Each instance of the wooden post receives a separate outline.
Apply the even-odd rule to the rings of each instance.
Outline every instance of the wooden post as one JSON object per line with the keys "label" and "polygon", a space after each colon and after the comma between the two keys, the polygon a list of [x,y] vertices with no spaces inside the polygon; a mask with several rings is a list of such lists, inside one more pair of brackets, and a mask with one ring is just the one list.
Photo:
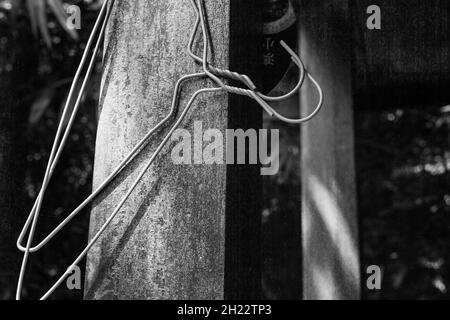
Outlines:
{"label": "wooden post", "polygon": [[[314,120],[302,126],[301,136],[302,152],[302,218],[303,240],[303,295],[305,299],[358,299],[360,295],[360,273],[357,223],[354,152],[351,58],[351,40],[349,6],[349,1],[301,0],[300,43],[301,55],[309,72],[314,75],[323,88],[325,99],[323,110]],[[309,83],[301,92],[301,106],[303,115],[309,113],[317,102],[317,95],[313,86]]]}
{"label": "wooden post", "polygon": [[[87,264],[85,298],[90,299],[220,299],[226,297],[258,298],[259,272],[258,240],[259,234],[259,184],[258,171],[254,167],[228,168],[224,165],[175,165],[171,160],[172,143],[165,148],[116,218],[88,255]],[[190,1],[168,0],[123,0],[115,2],[106,38],[104,68],[94,174],[94,185],[98,185],[146,133],[168,114],[175,84],[181,76],[200,70],[188,56],[186,49],[195,16]],[[237,48],[242,35],[256,35],[255,0],[225,0],[221,1],[205,1],[213,45],[213,64],[226,68],[247,65],[245,72],[256,69],[257,37],[248,38],[241,51]],[[227,128],[258,128],[261,124],[261,114],[249,99],[237,98],[221,93],[201,95],[180,127],[194,135],[194,122],[201,121],[204,130],[215,128],[224,133]],[[90,235],[96,232],[123,196],[168,129],[164,129],[153,136],[152,143],[96,204],[91,215]],[[179,107],[182,111],[193,92],[211,83],[204,80],[189,81],[182,91]],[[203,147],[194,145],[193,151]]]}

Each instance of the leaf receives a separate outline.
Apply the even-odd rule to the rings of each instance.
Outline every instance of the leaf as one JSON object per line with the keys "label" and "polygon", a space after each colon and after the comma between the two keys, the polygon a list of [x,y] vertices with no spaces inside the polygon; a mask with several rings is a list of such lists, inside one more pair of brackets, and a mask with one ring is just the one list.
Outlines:
{"label": "leaf", "polygon": [[38,0],[35,2],[31,0],[27,0],[26,3],[27,8],[29,15],[31,26],[32,32],[35,37],[39,36],[38,35],[37,28],[37,18],[35,15],[35,6]]}
{"label": "leaf", "polygon": [[56,93],[58,88],[67,84],[70,83],[71,79],[67,78],[58,81],[50,85],[39,91],[39,92],[31,107],[28,122],[33,125],[37,123],[45,112],[52,101]]}
{"label": "leaf", "polygon": [[450,113],[450,105],[449,105],[442,107],[441,110],[442,113]]}
{"label": "leaf", "polygon": [[68,28],[67,23],[68,16],[62,4],[61,0],[47,0],[47,2],[50,8],[61,26],[72,39],[77,40],[79,39],[78,34],[76,30],[71,30],[73,29]]}
{"label": "leaf", "polygon": [[44,41],[44,42],[48,48],[52,48],[52,42],[50,34],[48,27],[48,24],[46,12],[46,8],[44,2],[39,0],[38,2],[37,0],[37,5],[35,13],[37,16],[37,20],[38,28]]}
{"label": "leaf", "polygon": [[40,91],[37,96],[31,107],[31,109],[28,121],[31,124],[35,124],[40,120],[42,116],[45,112],[52,101],[54,97],[56,90],[57,89],[52,86],[50,86]]}
{"label": "leaf", "polygon": [[105,0],[98,0],[96,1],[95,1],[90,4],[89,3],[88,10],[94,11],[96,11],[100,10],[100,9],[103,4],[103,1]]}
{"label": "leaf", "polygon": [[61,0],[26,0],[26,4],[29,14],[32,31],[35,37],[41,36],[48,49],[52,47],[52,42],[50,34],[48,27],[47,14],[47,4],[50,9],[57,19],[58,22],[61,26],[72,39],[78,40],[78,33],[74,30],[69,29],[66,24],[67,18],[67,14],[64,10]]}

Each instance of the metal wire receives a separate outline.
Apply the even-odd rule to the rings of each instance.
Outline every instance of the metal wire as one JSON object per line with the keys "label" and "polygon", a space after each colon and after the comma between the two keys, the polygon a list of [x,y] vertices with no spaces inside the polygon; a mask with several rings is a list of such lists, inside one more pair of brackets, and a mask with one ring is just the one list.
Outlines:
{"label": "metal wire", "polygon": [[[68,138],[70,132],[77,114],[82,97],[84,93],[89,76],[91,74],[106,26],[109,13],[106,17],[104,14],[106,9],[107,1],[105,1],[100,12],[97,20],[87,44],[82,58],[76,74],[72,83],[66,103],[64,107],[60,123],[59,123],[56,136],[53,145],[49,160],[40,191],[31,211],[17,241],[17,246],[20,251],[25,252],[26,248],[21,243],[34,216],[39,214],[41,204],[46,190]],[[95,35],[100,24],[102,24],[100,32],[94,48],[87,72],[84,78],[83,83],[78,94],[74,107],[70,114],[69,121],[64,131],[62,140],[60,141],[61,136],[64,125],[64,121],[67,117],[71,101],[74,95],[74,89],[79,79],[87,59],[87,55],[90,51]],[[37,251],[36,247],[33,247],[28,250],[33,253]],[[116,0],[111,0],[112,4]]]}
{"label": "metal wire", "polygon": [[[168,141],[173,133],[179,126],[192,106],[195,100],[200,93],[213,92],[221,91],[221,88],[205,88],[199,90],[194,93],[180,117],[158,147],[146,165],[141,171],[138,176],[121,201],[116,207],[113,212],[92,239],[86,247],[67,270],[49,290],[43,296],[41,300],[47,299],[61,284],[71,272],[76,265],[85,257],[90,249],[96,242],[123,206],[141,180],[156,158]],[[202,74],[193,74],[189,76],[197,77],[198,76],[205,76]]]}
{"label": "metal wire", "polygon": [[[284,122],[294,124],[298,124],[306,122],[315,117],[320,111],[323,105],[324,96],[321,88],[317,81],[313,78],[311,74],[306,72],[302,60],[284,41],[279,41],[283,48],[290,54],[293,61],[300,69],[300,73],[299,80],[295,88],[288,93],[277,97],[271,97],[258,92],[253,82],[247,76],[238,73],[216,68],[210,65],[207,60],[208,56],[207,41],[207,29],[205,20],[204,4],[204,0],[191,0],[192,5],[196,11],[197,17],[193,32],[190,39],[188,53],[196,61],[202,63],[204,71],[219,85],[228,92],[242,95],[246,95],[255,99],[268,114],[275,117]],[[318,102],[312,113],[305,117],[297,119],[291,119],[282,115],[272,108],[267,102],[278,102],[286,99],[297,93],[300,89],[304,81],[305,73],[316,88],[318,92],[319,96]],[[204,42],[203,59],[194,54],[192,48],[196,33],[198,29],[199,23],[201,23]],[[228,86],[214,75],[227,76],[235,80],[241,81],[249,87],[250,91]]]}
{"label": "metal wire", "polygon": [[[85,89],[89,76],[92,71],[94,64],[96,55],[99,49],[102,34],[104,31],[108,20],[105,15],[108,2],[106,0],[102,6],[92,32],[86,46],[85,51],[71,86],[58,128],[50,156],[49,162],[47,166],[41,190],[32,209],[25,225],[23,229],[27,229],[32,219],[32,223],[27,243],[25,250],[20,272],[18,282],[16,294],[16,299],[20,301],[22,287],[31,245],[34,235],[44,194],[67,139],[70,130],[75,119],[76,114],[78,110],[82,95]],[[62,139],[60,140],[64,124],[74,92],[75,88],[85,64],[96,33],[101,23],[102,25],[100,33],[98,38],[81,88]]]}
{"label": "metal wire", "polygon": [[[257,101],[268,114],[288,123],[299,123],[310,120],[319,112],[323,102],[323,93],[319,85],[308,72],[308,77],[316,87],[319,93],[319,101],[318,105],[311,115],[301,119],[288,119],[276,112],[267,102],[281,101],[295,94],[303,84],[306,72],[303,64],[298,55],[283,42],[280,43],[290,55],[295,64],[299,67],[300,71],[299,81],[293,90],[285,95],[277,97],[269,97],[257,91],[256,87],[249,77],[232,71],[216,68],[208,63],[209,40],[206,31],[206,23],[203,0],[190,0],[196,13],[196,19],[187,48],[188,54],[197,62],[202,64],[203,72],[190,74],[181,77],[175,84],[171,107],[167,116],[163,119],[144,136],[133,149],[98,187],[52,231],[37,245],[32,246],[35,231],[45,193],[68,138],[71,129],[76,117],[82,97],[84,93],[96,59],[115,0],[105,0],[86,46],[86,48],[74,78],[55,138],[41,189],[17,241],[17,246],[24,254],[16,292],[16,299],[20,299],[29,254],[39,251],[50,241],[79,213],[103,191],[140,153],[154,133],[159,130],[176,115],[179,95],[182,83],[188,80],[199,78],[208,78],[219,86],[215,88],[204,88],[196,91],[192,96],[178,119],[173,125],[127,192],[103,225],[80,254],[53,286],[40,299],[46,300],[61,284],[74,268],[87,254],[120,210],[169,140],[174,131],[178,128],[200,94],[211,92],[225,91],[230,93],[247,96]],[[70,103],[75,94],[75,88],[85,65],[97,32],[98,37],[84,78],[73,109],[70,114],[69,124],[64,128],[64,120],[68,116]],[[191,51],[200,23],[202,28],[203,44],[203,59],[197,56]],[[219,77],[236,80],[246,85],[247,89],[227,85]],[[22,244],[28,229],[29,233],[26,246]]]}

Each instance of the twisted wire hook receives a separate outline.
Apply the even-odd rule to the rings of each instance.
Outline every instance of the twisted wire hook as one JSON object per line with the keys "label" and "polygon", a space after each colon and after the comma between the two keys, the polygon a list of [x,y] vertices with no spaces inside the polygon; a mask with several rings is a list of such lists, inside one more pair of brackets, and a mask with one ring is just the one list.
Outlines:
{"label": "twisted wire hook", "polygon": [[[243,89],[229,86],[222,82],[214,73],[224,76],[230,73],[230,78],[246,83],[247,76],[238,73],[211,67],[208,62],[208,41],[204,4],[204,0],[190,0],[197,14],[197,20],[194,27],[194,31],[191,36],[189,48],[189,53],[194,60],[198,62],[202,62],[204,72],[215,82],[227,92],[248,96],[256,100],[260,105],[270,116],[274,116],[280,120],[287,123],[296,124],[307,122],[316,116],[320,111],[323,105],[324,98],[322,89],[318,83],[311,74],[306,72],[302,61],[298,55],[283,41],[279,42],[283,47],[291,56],[291,58],[300,70],[300,77],[299,81],[293,90],[286,94],[278,97],[270,97],[259,92],[249,86],[250,90]],[[306,74],[317,90],[319,95],[318,102],[312,113],[305,117],[297,119],[288,118],[280,114],[267,103],[267,101],[273,102],[285,100],[299,91],[303,83]],[[192,47],[199,23],[198,19],[200,22],[204,41],[203,60],[192,52]],[[250,83],[254,85],[250,79]]]}
{"label": "twisted wire hook", "polygon": [[[239,81],[245,84],[249,89],[254,90],[257,88],[251,79],[246,75],[241,74],[229,70],[217,68],[209,64],[208,65],[209,69],[215,74],[227,78]],[[198,28],[200,24],[200,12],[197,7],[196,0],[190,0],[195,12],[196,16],[196,20],[192,31],[190,37],[188,47],[188,53],[194,61],[202,65],[204,60],[198,56],[194,54],[193,49],[196,33],[197,35]],[[208,39],[203,41],[209,41],[209,37]]]}
{"label": "twisted wire hook", "polygon": [[[296,53],[281,39],[280,43],[283,47],[290,55],[292,60],[298,67],[300,71],[299,79],[295,87],[289,92],[281,96],[271,97],[258,92],[257,93],[260,97],[267,101],[278,102],[286,99],[297,93],[303,84],[305,77],[305,68],[303,63]],[[257,87],[250,78],[246,75],[228,70],[215,67],[208,63],[208,67],[211,72],[219,76],[225,77],[239,81],[245,84],[249,89],[257,91]],[[190,56],[198,63],[203,64],[203,59],[193,53],[193,46],[196,34],[201,21],[200,16],[200,10],[197,6],[196,0],[190,0],[196,14],[196,19],[195,26],[190,38],[188,51]]]}

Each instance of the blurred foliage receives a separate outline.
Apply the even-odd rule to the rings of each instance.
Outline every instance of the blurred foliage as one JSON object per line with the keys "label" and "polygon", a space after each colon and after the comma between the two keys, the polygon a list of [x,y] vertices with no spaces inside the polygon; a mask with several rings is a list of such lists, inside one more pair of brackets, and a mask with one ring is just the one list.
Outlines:
{"label": "blurred foliage", "polygon": [[[360,226],[360,240],[363,298],[368,299],[450,299],[450,106],[442,107],[425,106],[419,110],[406,107],[393,110],[377,111],[357,110],[355,117],[356,153]],[[271,299],[301,299],[301,256],[300,213],[301,203],[299,129],[281,125],[280,138],[280,174],[264,178],[263,243],[263,281],[264,297]],[[366,270],[369,265],[379,265],[383,271],[382,289],[373,291],[367,289],[365,282],[367,278]],[[273,124],[274,129],[280,126]]]}
{"label": "blurred foliage", "polygon": [[[97,13],[97,7],[93,8],[94,2],[78,0],[64,1],[63,5],[75,4],[81,7],[82,15],[82,27],[75,38],[61,23],[61,18],[56,15],[52,6],[44,6],[46,30],[39,26],[40,34],[32,32],[33,20],[38,13],[34,11],[29,11],[25,1],[0,0],[0,43],[8,58],[0,60],[0,71],[1,81],[12,79],[11,92],[14,108],[21,118],[16,129],[20,134],[17,142],[22,148],[18,161],[23,161],[23,176],[22,195],[25,200],[21,205],[20,228],[36,197],[40,187],[61,112],[71,82]],[[90,193],[96,126],[96,108],[98,95],[100,63],[98,64],[96,73],[88,87],[98,89],[89,91],[85,96],[67,145],[50,185],[45,200],[37,230],[35,243],[46,235],[72,210]],[[31,256],[25,280],[24,298],[38,298],[56,281],[87,243],[88,217],[89,210],[85,210],[65,228],[63,232],[41,251]],[[10,299],[14,297],[17,279],[15,274],[13,279],[0,279],[0,299]],[[82,297],[82,290],[69,291],[63,287],[52,297],[56,299],[78,299]],[[15,243],[10,243],[11,255],[21,258],[15,247]]]}
{"label": "blurred foliage", "polygon": [[368,265],[379,265],[383,271],[382,291],[369,291],[363,282],[364,296],[369,299],[450,299],[450,115],[448,107],[435,107],[425,106],[419,109],[404,108],[380,112],[356,112],[356,132],[360,222],[361,228],[363,276]]}
{"label": "blurred foliage", "polygon": [[[399,109],[389,111],[356,113],[356,147],[363,276],[366,267],[375,263],[383,268],[382,291],[363,291],[366,299],[389,299],[402,298],[425,299],[448,299],[450,295],[450,133],[449,108]],[[0,81],[10,83],[14,106],[20,116],[17,128],[20,136],[17,142],[22,148],[18,162],[23,161],[23,215],[19,220],[23,222],[38,192],[60,116],[61,109],[98,9],[96,1],[64,1],[65,4],[78,4],[82,10],[82,28],[78,33],[78,40],[67,32],[51,7],[45,7],[46,31],[39,27],[40,35],[32,32],[33,13],[28,12],[25,1],[15,0],[0,0]],[[264,209],[262,214],[263,242],[263,279],[264,299],[299,299],[301,295],[300,182],[299,166],[300,158],[298,126],[283,126],[280,132],[281,174],[264,179]],[[50,186],[38,227],[37,240],[41,239],[55,226],[90,192],[95,136],[97,91],[91,91],[86,95],[68,144]],[[25,284],[24,298],[38,298],[50,286],[73,260],[87,242],[88,214],[87,209],[40,253],[31,256]],[[12,299],[17,279],[0,279],[0,299]],[[80,299],[83,291],[71,291],[61,288],[52,298]],[[97,70],[90,88],[98,88],[100,65]],[[21,258],[11,242],[11,255]],[[48,44],[48,36],[51,42],[51,51]]]}

